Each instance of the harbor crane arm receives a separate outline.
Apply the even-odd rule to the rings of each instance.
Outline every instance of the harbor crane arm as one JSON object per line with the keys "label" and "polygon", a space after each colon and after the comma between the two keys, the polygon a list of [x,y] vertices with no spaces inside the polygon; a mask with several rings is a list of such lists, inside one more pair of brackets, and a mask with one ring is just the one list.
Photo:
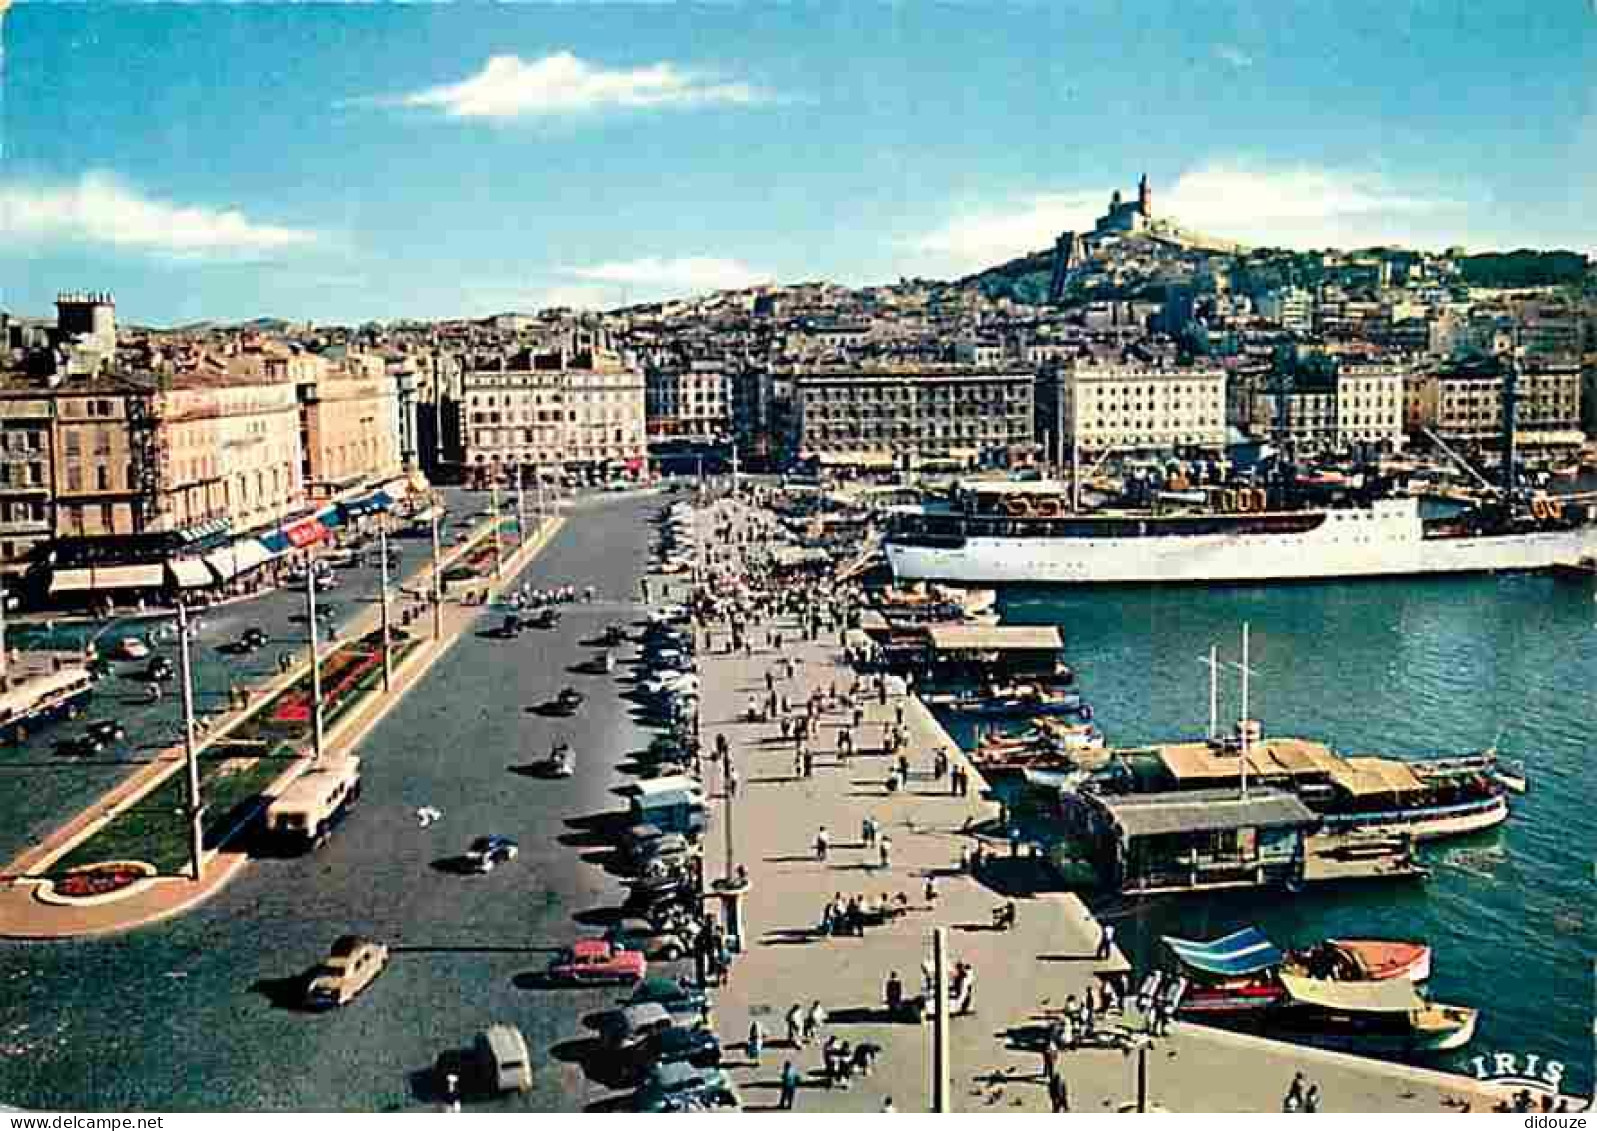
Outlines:
{"label": "harbor crane arm", "polygon": [[1484,489],[1494,494],[1501,494],[1500,488],[1486,480],[1469,462],[1455,452],[1429,427],[1422,427],[1421,432],[1434,443],[1458,466],[1481,485]]}

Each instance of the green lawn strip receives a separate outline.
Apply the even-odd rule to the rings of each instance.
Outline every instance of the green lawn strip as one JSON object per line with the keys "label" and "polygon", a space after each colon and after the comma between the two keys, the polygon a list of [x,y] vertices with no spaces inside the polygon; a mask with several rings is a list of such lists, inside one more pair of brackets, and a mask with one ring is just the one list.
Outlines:
{"label": "green lawn strip", "polygon": [[[283,691],[201,757],[201,795],[206,807],[205,838],[210,848],[244,816],[239,810],[286,770],[289,760],[311,735],[309,724],[270,722],[273,705],[280,696],[294,690],[309,690],[309,675]],[[187,826],[182,814],[186,793],[186,776],[181,770],[53,864],[49,873],[56,876],[79,866],[113,860],[143,860],[163,874],[181,873],[188,865]],[[382,666],[377,662],[335,699],[325,699],[324,725],[330,725],[381,685]],[[394,647],[394,666],[398,666],[420,643],[409,639]],[[228,751],[230,743],[272,750],[271,758]],[[342,646],[347,650],[376,645],[376,638],[367,638]]]}

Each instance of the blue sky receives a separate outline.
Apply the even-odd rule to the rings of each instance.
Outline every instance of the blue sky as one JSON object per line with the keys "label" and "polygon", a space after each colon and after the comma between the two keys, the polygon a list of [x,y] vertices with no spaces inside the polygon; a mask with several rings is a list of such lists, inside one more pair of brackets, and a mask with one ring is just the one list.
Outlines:
{"label": "blue sky", "polygon": [[18,313],[45,314],[57,289],[114,289],[123,320],[156,324],[271,315],[327,321],[471,315],[557,303],[600,306],[766,280],[832,279],[853,284],[959,274],[1047,244],[1059,229],[1090,223],[1110,191],[1150,174],[1156,210],[1213,235],[1305,247],[1399,241],[1430,247],[1597,246],[1597,0],[1419,2],[1156,0],[1032,3],[461,3],[448,4],[15,4],[5,16],[0,138],[0,303]]}

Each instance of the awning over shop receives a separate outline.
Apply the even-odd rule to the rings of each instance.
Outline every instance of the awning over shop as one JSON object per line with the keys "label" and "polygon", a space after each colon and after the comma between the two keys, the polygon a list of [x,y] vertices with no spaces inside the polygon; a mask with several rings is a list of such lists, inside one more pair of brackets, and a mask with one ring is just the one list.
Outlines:
{"label": "awning over shop", "polygon": [[326,538],[327,530],[320,518],[310,518],[301,520],[287,527],[284,533],[293,548],[302,548],[317,543]]}
{"label": "awning over shop", "polygon": [[93,571],[86,569],[59,569],[52,572],[49,589],[50,593],[89,591],[93,589]]}
{"label": "awning over shop", "polygon": [[178,539],[186,545],[191,544],[215,537],[228,531],[231,527],[231,520],[225,517],[221,517],[197,523],[178,532]]}
{"label": "awning over shop", "polygon": [[315,519],[327,530],[338,528],[344,525],[345,517],[343,512],[337,504],[326,508],[316,514]]}
{"label": "awning over shop", "polygon": [[182,588],[203,588],[214,584],[215,580],[203,561],[199,559],[180,559],[171,559],[167,565],[176,585]]}
{"label": "awning over shop", "polygon": [[[138,564],[57,570],[53,572],[50,585],[50,593],[163,587],[166,569],[160,564]],[[205,584],[210,584],[208,577]]]}
{"label": "awning over shop", "polygon": [[204,563],[215,575],[219,581],[227,581],[237,576],[248,572],[278,556],[259,539],[242,539],[212,551],[204,557]]}
{"label": "awning over shop", "polygon": [[281,555],[293,549],[293,545],[285,530],[276,530],[263,535],[258,540],[271,556]]}
{"label": "awning over shop", "polygon": [[388,511],[394,505],[395,499],[385,490],[380,490],[356,499],[346,501],[339,504],[340,509],[347,518],[357,519]]}

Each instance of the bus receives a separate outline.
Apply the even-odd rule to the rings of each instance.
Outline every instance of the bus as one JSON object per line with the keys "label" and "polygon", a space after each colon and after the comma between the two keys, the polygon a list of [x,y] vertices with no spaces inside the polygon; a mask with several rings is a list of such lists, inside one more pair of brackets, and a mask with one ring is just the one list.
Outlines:
{"label": "bus", "polygon": [[72,664],[57,671],[25,677],[0,694],[0,742],[8,743],[24,741],[31,733],[59,717],[76,718],[81,714],[83,704],[92,692],[94,677],[88,668]]}
{"label": "bus", "polygon": [[330,761],[308,770],[289,784],[267,806],[265,823],[268,840],[279,850],[290,853],[310,852],[324,842],[358,800],[361,791],[360,758],[349,757]]}

